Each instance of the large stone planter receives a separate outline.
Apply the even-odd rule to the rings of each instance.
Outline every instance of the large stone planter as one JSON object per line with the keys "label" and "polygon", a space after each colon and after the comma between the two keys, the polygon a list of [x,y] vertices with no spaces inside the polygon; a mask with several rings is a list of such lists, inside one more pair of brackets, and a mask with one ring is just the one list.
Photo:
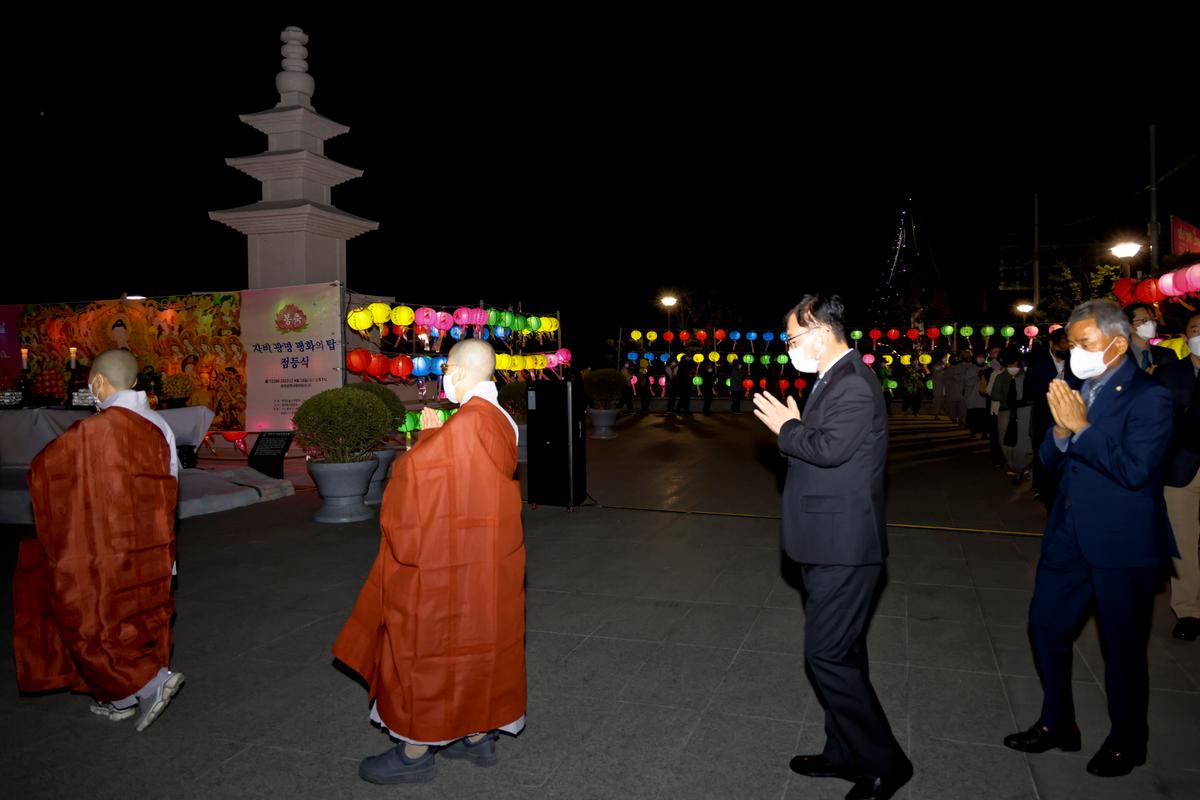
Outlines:
{"label": "large stone planter", "polygon": [[393,448],[386,448],[372,452],[379,464],[372,475],[364,501],[365,505],[381,505],[385,485],[390,475],[391,465],[399,451]]}
{"label": "large stone planter", "polygon": [[620,409],[601,409],[589,408],[586,413],[591,421],[592,431],[589,438],[598,439],[616,439],[617,435],[613,428]]}
{"label": "large stone planter", "polygon": [[365,461],[346,463],[327,463],[315,461],[308,461],[308,469],[325,503],[313,519],[319,523],[338,523],[362,521],[374,518],[375,512],[363,503],[372,475],[379,466],[379,461],[373,458]]}

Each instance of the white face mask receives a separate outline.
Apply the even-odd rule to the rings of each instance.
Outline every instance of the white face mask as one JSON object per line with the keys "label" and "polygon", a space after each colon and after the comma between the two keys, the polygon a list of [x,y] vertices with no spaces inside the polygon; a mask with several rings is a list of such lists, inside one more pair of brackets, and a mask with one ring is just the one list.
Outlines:
{"label": "white face mask", "polygon": [[460,401],[456,391],[454,382],[450,378],[449,372],[443,377],[443,390],[447,400],[452,403],[458,404]]}
{"label": "white face mask", "polygon": [[1007,371],[1010,375],[1015,376],[1020,373],[1020,367],[1007,367]]}
{"label": "white face mask", "polygon": [[1109,365],[1104,355],[1116,340],[1115,337],[1104,350],[1095,352],[1087,351],[1079,347],[1071,347],[1070,366],[1073,373],[1080,379],[1088,379],[1103,374]]}
{"label": "white face mask", "polygon": [[798,372],[813,374],[818,373],[819,369],[819,360],[825,349],[824,344],[818,353],[811,358],[805,357],[802,344],[788,350],[788,354],[792,364]]}
{"label": "white face mask", "polygon": [[1149,320],[1138,325],[1135,330],[1136,334],[1140,337],[1147,340],[1154,338],[1157,329],[1157,325],[1155,321]]}
{"label": "white face mask", "polygon": [[1200,357],[1200,336],[1193,336],[1188,339],[1188,343],[1190,351],[1194,356]]}

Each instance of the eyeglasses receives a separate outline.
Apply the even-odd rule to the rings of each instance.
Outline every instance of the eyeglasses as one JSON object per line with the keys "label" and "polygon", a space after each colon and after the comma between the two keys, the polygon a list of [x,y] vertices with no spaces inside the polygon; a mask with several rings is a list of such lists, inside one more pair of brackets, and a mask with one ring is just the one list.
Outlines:
{"label": "eyeglasses", "polygon": [[791,343],[797,340],[813,330],[812,328],[802,329],[801,332],[791,336],[787,336],[784,340],[784,344],[785,348],[790,348]]}

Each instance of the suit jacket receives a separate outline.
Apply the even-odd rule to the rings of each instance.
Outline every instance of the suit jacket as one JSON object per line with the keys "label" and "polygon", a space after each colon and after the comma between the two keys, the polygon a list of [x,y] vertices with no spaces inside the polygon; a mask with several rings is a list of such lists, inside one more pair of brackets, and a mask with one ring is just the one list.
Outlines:
{"label": "suit jacket", "polygon": [[1153,375],[1171,394],[1174,408],[1175,435],[1168,450],[1164,478],[1165,485],[1176,487],[1188,486],[1200,469],[1200,386],[1191,359],[1189,358],[1158,368]]}
{"label": "suit jacket", "polygon": [[1088,428],[1070,440],[1065,453],[1059,450],[1052,426],[1041,443],[1040,455],[1047,468],[1060,470],[1060,488],[1046,524],[1044,544],[1060,531],[1074,532],[1085,560],[1095,567],[1151,567],[1160,565],[1176,550],[1162,493],[1164,457],[1172,436],[1172,400],[1169,392],[1127,358],[1098,393],[1088,413]]}
{"label": "suit jacket", "polygon": [[812,564],[860,565],[883,563],[887,553],[884,482],[888,432],[884,400],[877,379],[853,351],[834,364],[811,395],[801,421],[789,421],[779,430],[778,447],[789,463],[783,495],[782,541],[786,553],[796,562]]}

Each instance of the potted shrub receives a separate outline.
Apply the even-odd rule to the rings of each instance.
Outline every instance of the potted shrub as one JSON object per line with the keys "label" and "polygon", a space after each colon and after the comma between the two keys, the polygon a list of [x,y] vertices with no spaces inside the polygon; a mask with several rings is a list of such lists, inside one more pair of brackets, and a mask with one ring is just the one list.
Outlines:
{"label": "potted shrub", "polygon": [[348,384],[346,388],[366,392],[380,399],[388,410],[390,420],[389,435],[378,443],[372,452],[378,463],[378,467],[373,474],[364,501],[368,505],[379,505],[382,501],[384,486],[389,477],[392,463],[398,452],[393,446],[394,440],[393,436],[401,427],[407,410],[397,394],[381,384],[365,381]]}
{"label": "potted shrub", "polygon": [[616,438],[613,428],[626,386],[626,379],[617,369],[600,369],[587,372],[583,377],[584,386],[590,405],[587,414],[592,422],[591,438],[602,439]]}
{"label": "potted shrub", "polygon": [[370,393],[347,388],[325,390],[303,402],[294,414],[293,421],[297,439],[311,454],[307,467],[325,503],[314,518],[317,522],[349,522],[370,519],[374,512],[363,503],[372,476],[379,464],[372,451],[391,431],[390,412],[382,400]]}
{"label": "potted shrub", "polygon": [[514,381],[501,387],[498,393],[498,400],[501,406],[506,410],[516,423],[518,427],[518,463],[527,462],[527,443],[528,383],[524,381]]}

